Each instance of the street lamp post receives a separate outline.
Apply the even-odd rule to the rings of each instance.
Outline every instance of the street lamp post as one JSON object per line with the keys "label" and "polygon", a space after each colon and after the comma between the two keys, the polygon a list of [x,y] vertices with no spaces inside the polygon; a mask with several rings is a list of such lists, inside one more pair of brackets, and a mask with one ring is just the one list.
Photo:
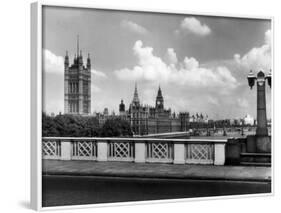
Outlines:
{"label": "street lamp post", "polygon": [[257,147],[257,151],[267,151],[268,149],[268,141],[269,141],[267,125],[266,109],[266,105],[265,84],[267,79],[268,83],[268,84],[271,88],[271,71],[266,77],[263,71],[259,71],[256,77],[251,70],[247,78],[248,79],[248,83],[251,89],[255,84],[256,81],[257,83],[257,123],[256,134],[257,142],[256,140]]}

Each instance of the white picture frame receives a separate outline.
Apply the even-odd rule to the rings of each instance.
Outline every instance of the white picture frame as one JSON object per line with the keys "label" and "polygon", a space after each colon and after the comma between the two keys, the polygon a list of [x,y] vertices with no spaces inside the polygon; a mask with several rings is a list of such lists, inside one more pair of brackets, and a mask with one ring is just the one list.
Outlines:
{"label": "white picture frame", "polygon": [[[57,2],[39,1],[31,4],[31,207],[35,210],[46,210],[67,209],[93,207],[124,205],[128,205],[135,204],[135,202],[100,204],[77,205],[69,206],[47,207],[42,207],[42,128],[42,55],[42,8],[45,6],[72,7],[87,8],[111,10],[146,12],[186,14],[192,14],[208,16],[217,16],[217,14],[185,11],[177,11],[157,10],[146,8],[147,9],[116,7],[111,8],[106,6],[94,5],[72,4]],[[165,200],[147,201],[139,201],[136,203],[150,203],[182,201],[182,200],[187,201],[213,199],[219,199],[233,197],[237,197],[237,195],[231,196],[208,197]],[[218,15],[231,18],[235,17],[257,19],[271,19],[271,29],[274,30],[273,27],[274,21],[273,17],[265,17],[261,16],[259,17],[235,15],[222,13]],[[239,195],[239,197],[264,196],[271,196],[274,192],[274,178],[272,181],[271,193],[248,195]],[[272,105],[272,119],[273,117],[274,109]],[[274,90],[271,97],[274,101]],[[274,129],[272,129],[272,134],[274,139]],[[272,148],[274,150],[274,141],[273,139]],[[272,49],[272,63],[274,57]],[[274,160],[274,152],[273,150],[272,157]],[[271,176],[273,179],[273,170]],[[274,77],[274,71],[273,74],[273,79]]]}

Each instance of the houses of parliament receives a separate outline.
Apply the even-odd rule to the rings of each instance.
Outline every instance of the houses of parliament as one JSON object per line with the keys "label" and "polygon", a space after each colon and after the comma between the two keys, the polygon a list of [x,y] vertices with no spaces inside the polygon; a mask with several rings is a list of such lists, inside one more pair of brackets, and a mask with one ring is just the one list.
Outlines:
{"label": "houses of parliament", "polygon": [[[105,121],[105,120],[114,117],[119,117],[126,120],[130,123],[132,131],[136,135],[141,135],[180,131],[185,131],[187,128],[189,120],[189,113],[179,113],[177,116],[175,113],[171,113],[171,109],[165,109],[164,104],[164,99],[161,88],[159,86],[155,102],[155,107],[140,104],[140,101],[136,84],[134,92],[133,99],[127,111],[122,99],[119,108],[119,115],[108,116],[108,110],[105,110],[105,113],[97,116],[101,126]],[[79,37],[77,40],[77,51],[73,58],[73,62],[71,65],[69,59],[68,52],[66,52],[64,63],[64,113],[67,114],[89,116],[91,116],[91,61],[89,53],[85,64],[84,65],[82,52],[79,48]]]}
{"label": "houses of parliament", "polygon": [[120,117],[129,121],[133,132],[136,135],[142,135],[162,133],[170,132],[185,131],[187,130],[189,123],[189,113],[180,113],[177,115],[171,112],[171,109],[165,109],[164,104],[164,100],[160,86],[159,86],[155,101],[155,107],[150,106],[141,104],[140,101],[137,88],[137,84],[134,91],[133,99],[129,106],[128,110],[126,110],[125,105],[122,99],[119,108],[119,115]]}

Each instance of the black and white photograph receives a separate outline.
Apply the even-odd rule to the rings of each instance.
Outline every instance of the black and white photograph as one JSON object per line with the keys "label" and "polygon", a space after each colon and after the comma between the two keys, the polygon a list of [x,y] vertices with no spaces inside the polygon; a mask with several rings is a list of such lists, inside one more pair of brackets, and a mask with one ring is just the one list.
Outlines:
{"label": "black and white photograph", "polygon": [[272,105],[273,99],[271,86],[274,73],[272,62],[272,18],[207,15],[192,13],[181,13],[128,10],[42,5],[42,46],[40,54],[42,61],[42,92],[42,108],[40,112],[41,141],[37,141],[41,151],[41,169],[40,174],[42,178],[41,199],[42,207],[51,207],[147,201],[231,197],[243,195],[267,195],[272,193]]}

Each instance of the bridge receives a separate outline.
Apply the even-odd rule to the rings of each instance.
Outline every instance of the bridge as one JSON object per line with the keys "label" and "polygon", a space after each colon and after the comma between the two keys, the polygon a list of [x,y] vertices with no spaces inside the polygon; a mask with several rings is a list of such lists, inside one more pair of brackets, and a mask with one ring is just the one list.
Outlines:
{"label": "bridge", "polygon": [[75,160],[111,161],[123,161],[139,163],[147,163],[151,162],[160,163],[189,164],[203,164],[224,165],[225,161],[225,144],[227,143],[227,139],[184,139],[150,138],[89,138],[45,137],[43,138],[42,151],[43,159]]}
{"label": "bridge", "polygon": [[42,188],[43,206],[52,206],[96,203],[147,200],[184,198],[193,197],[265,193],[271,192],[271,168],[262,166],[226,165],[244,141],[239,139],[199,139],[187,138],[183,139],[167,138],[143,138],[139,137],[127,138],[105,138],[43,137],[42,142],[42,171],[43,177]]}

